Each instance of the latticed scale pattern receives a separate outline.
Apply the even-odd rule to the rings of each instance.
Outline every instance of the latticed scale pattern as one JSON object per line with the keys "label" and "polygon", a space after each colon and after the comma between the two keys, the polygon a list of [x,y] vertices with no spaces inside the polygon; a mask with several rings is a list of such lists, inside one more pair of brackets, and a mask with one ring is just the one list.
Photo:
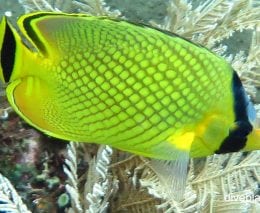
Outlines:
{"label": "latticed scale pattern", "polygon": [[[45,29],[55,27],[55,31],[49,32],[46,40],[50,43],[55,42],[58,49],[54,49],[58,56],[47,69],[52,75],[47,79],[56,89],[55,95],[45,108],[46,119],[67,136],[77,140],[101,143],[108,143],[120,148],[138,152],[135,147],[140,147],[151,150],[164,142],[179,129],[192,128],[196,125],[196,121],[201,121],[210,108],[218,114],[224,103],[231,109],[230,101],[225,99],[231,94],[231,71],[223,60],[207,50],[174,35],[143,26],[135,25],[122,21],[92,19],[91,17],[82,17],[82,22],[69,17],[61,19],[57,18],[45,26],[44,20],[38,24],[44,36]],[[52,108],[50,102],[57,105],[59,110]],[[216,104],[216,99],[222,99],[221,104]],[[53,57],[50,52],[49,57]]]}

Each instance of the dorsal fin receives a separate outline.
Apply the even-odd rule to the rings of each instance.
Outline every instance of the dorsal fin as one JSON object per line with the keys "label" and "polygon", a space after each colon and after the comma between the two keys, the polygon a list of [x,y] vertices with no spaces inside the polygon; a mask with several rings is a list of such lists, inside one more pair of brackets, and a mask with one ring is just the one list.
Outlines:
{"label": "dorsal fin", "polygon": [[[27,14],[20,17],[17,23],[22,33],[25,37],[25,39],[29,41],[32,46],[41,54],[48,57],[53,54],[57,53],[57,49],[59,42],[65,42],[65,44],[68,39],[72,39],[66,33],[66,35],[60,30],[62,25],[63,26],[68,23],[68,19],[74,16],[79,17],[88,16],[81,14],[66,14],[62,13],[44,12],[37,12],[33,13]],[[62,32],[63,33],[63,37],[61,36]],[[72,28],[67,28],[70,29]]]}
{"label": "dorsal fin", "polygon": [[32,13],[24,15],[19,18],[17,23],[19,27],[19,28],[27,41],[41,54],[45,56],[47,56],[50,54],[47,48],[51,48],[50,43],[53,39],[51,32],[53,29],[50,25],[48,28],[48,20],[47,23],[48,17],[52,17],[53,15],[57,15],[56,13],[42,12],[35,12],[37,13]]}

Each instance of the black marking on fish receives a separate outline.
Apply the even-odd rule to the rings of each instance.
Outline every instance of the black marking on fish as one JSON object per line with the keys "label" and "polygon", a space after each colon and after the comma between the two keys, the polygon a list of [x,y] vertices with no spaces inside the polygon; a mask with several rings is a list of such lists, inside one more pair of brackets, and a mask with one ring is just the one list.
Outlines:
{"label": "black marking on fish", "polygon": [[47,51],[45,46],[43,42],[41,41],[31,25],[31,21],[36,18],[39,18],[45,14],[40,13],[34,14],[36,15],[26,17],[23,21],[23,26],[27,34],[31,39],[36,46],[40,51],[42,53],[45,55],[47,54]]}
{"label": "black marking on fish", "polygon": [[215,153],[219,154],[223,153],[234,152],[238,151],[245,147],[247,141],[247,137],[253,129],[253,127],[249,121],[248,108],[250,106],[250,102],[245,91],[239,78],[236,72],[233,72],[233,76],[232,89],[234,97],[234,101],[235,123],[235,128],[231,129],[228,136],[222,142],[220,147]]}
{"label": "black marking on fish", "polygon": [[12,74],[15,58],[16,47],[16,43],[14,35],[9,25],[7,23],[5,29],[3,42],[1,52],[1,66],[3,70],[4,81],[8,83]]}
{"label": "black marking on fish", "polygon": [[240,150],[245,147],[247,139],[247,135],[253,130],[252,126],[249,122],[245,122],[241,121],[236,123],[236,127],[234,129],[230,130],[229,134],[223,141],[220,147],[215,153],[218,154],[228,153],[232,152],[236,152]]}

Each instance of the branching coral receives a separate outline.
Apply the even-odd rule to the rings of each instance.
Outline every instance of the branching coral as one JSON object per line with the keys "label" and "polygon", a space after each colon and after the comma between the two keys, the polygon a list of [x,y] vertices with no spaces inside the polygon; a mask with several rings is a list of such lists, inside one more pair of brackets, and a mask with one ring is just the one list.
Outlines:
{"label": "branching coral", "polygon": [[74,210],[74,212],[81,213],[83,212],[83,208],[80,201],[80,197],[78,188],[78,184],[77,165],[77,161],[76,144],[72,143],[70,143],[67,148],[67,153],[68,151],[67,157],[65,161],[64,170],[65,174],[68,176],[68,184],[65,185],[67,191],[71,198],[72,207]]}
{"label": "branching coral", "polygon": [[79,13],[79,12],[92,14],[93,15],[103,15],[116,16],[120,15],[120,11],[116,10],[114,11],[110,11],[110,9],[106,4],[104,0],[68,0],[58,0],[54,1],[50,0],[19,0],[19,2],[23,5],[26,12],[39,11],[51,11],[68,12],[70,13],[75,12]]}
{"label": "branching coral", "polygon": [[21,198],[16,191],[14,187],[7,178],[0,174],[0,211],[3,212],[7,212],[14,213],[19,212],[26,213],[30,213],[26,206],[21,199]]}
{"label": "branching coral", "polygon": [[109,200],[111,195],[117,188],[117,182],[108,172],[108,167],[111,161],[112,149],[108,146],[100,146],[97,155],[96,159],[94,158],[90,163],[90,165],[87,180],[85,187],[86,210],[86,213],[105,212],[109,205],[108,199]]}
{"label": "branching coral", "polygon": [[[71,142],[67,148],[68,155],[65,161],[64,171],[68,177],[68,184],[66,184],[66,189],[71,198],[72,207],[68,209],[68,212],[83,213],[81,212],[92,213],[101,212],[105,212],[109,205],[108,201],[113,192],[117,189],[117,182],[108,172],[108,167],[110,163],[110,159],[112,154],[112,149],[108,146],[100,146],[98,151],[97,156],[90,160],[88,170],[81,178],[85,180],[85,184],[82,185],[80,180],[77,174],[77,154],[75,142]],[[79,187],[84,189],[80,191]]]}
{"label": "branching coral", "polygon": [[210,48],[220,41],[232,35],[235,31],[239,31],[247,29],[253,29],[259,21],[259,1],[255,0],[248,1],[246,0],[235,0],[231,1],[223,0],[213,0],[201,1],[201,3],[197,5],[192,5],[192,1],[184,0],[170,0],[168,9],[168,13],[166,16],[164,24],[157,25],[160,27],[176,33]]}

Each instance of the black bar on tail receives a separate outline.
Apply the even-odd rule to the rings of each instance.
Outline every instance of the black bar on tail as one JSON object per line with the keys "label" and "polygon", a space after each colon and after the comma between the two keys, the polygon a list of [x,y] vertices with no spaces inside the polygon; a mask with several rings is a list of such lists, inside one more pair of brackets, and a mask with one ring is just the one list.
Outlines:
{"label": "black bar on tail", "polygon": [[226,153],[239,151],[240,150],[245,147],[247,139],[247,136],[253,129],[248,117],[248,106],[250,105],[249,100],[240,80],[236,72],[234,70],[233,75],[233,80],[232,89],[234,97],[235,127],[232,129],[230,129],[229,135],[224,139],[219,149],[214,152],[217,154]]}

